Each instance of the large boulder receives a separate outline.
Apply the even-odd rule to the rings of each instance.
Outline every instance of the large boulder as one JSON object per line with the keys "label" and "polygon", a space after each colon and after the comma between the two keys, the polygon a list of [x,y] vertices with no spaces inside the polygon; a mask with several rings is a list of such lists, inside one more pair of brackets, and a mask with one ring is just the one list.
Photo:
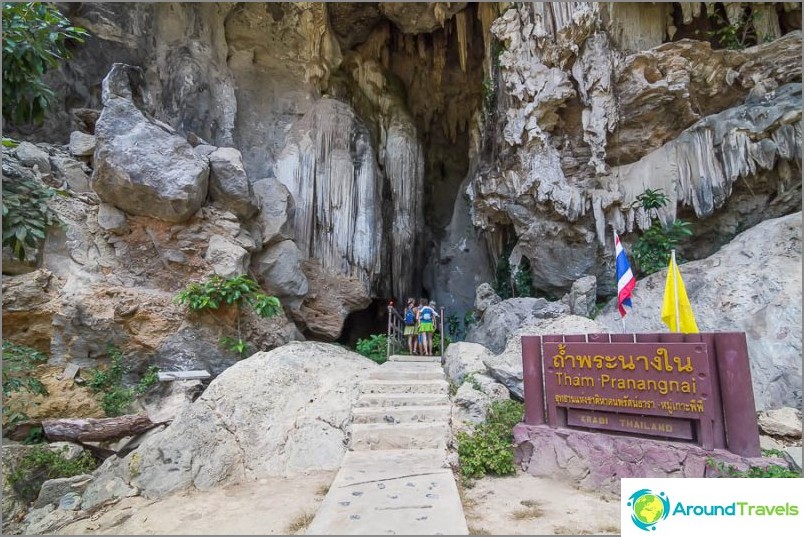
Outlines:
{"label": "large boulder", "polygon": [[79,131],[73,131],[70,136],[69,149],[71,155],[81,157],[93,156],[96,146],[96,140],[94,135],[86,134]]}
{"label": "large boulder", "polygon": [[444,353],[445,371],[447,378],[455,384],[460,385],[467,375],[475,373],[482,373],[486,371],[485,360],[494,356],[491,352],[480,344],[465,342],[454,342],[449,345]]}
{"label": "large boulder", "polygon": [[96,146],[92,187],[103,200],[131,214],[149,216],[172,222],[184,222],[201,207],[207,195],[209,168],[207,161],[197,155],[188,142],[165,125],[147,116],[138,106],[141,99],[143,73],[139,68],[115,63],[103,82],[103,110],[96,124]]}
{"label": "large boulder", "polygon": [[219,235],[213,235],[210,239],[208,248],[205,255],[205,260],[211,264],[215,274],[224,278],[233,278],[247,273],[249,261],[249,255],[248,251],[238,244],[231,240]]}
{"label": "large boulder", "polygon": [[486,421],[487,411],[493,402],[510,400],[509,391],[503,384],[497,382],[489,376],[481,374],[474,374],[460,385],[453,398],[452,425],[454,430],[470,430],[472,424],[478,424]]}
{"label": "large boulder", "polygon": [[16,147],[15,152],[17,158],[24,166],[32,168],[37,167],[41,174],[50,174],[51,168],[48,153],[42,149],[31,143],[23,141]]}
{"label": "large boulder", "polygon": [[761,431],[768,435],[775,437],[788,437],[792,439],[802,439],[802,429],[801,412],[793,408],[787,407],[782,408],[759,413],[758,418],[758,424]]}
{"label": "large boulder", "polygon": [[339,467],[348,441],[351,407],[359,395],[358,382],[378,366],[366,358],[337,346],[320,343],[292,343],[267,353],[261,352],[239,362],[219,375],[198,399],[184,409],[164,432],[146,439],[139,447],[124,458],[111,458],[95,473],[96,481],[110,483],[108,489],[91,485],[84,497],[84,508],[89,508],[111,497],[115,490],[127,495],[134,487],[148,498],[159,498],[173,491],[193,487],[207,489],[220,485],[271,476],[296,477],[312,471],[334,471]]}
{"label": "large boulder", "polygon": [[251,186],[244,167],[241,152],[233,148],[226,147],[217,149],[208,155],[211,170],[209,188],[210,198],[242,218],[246,220],[258,212],[252,198]]}
{"label": "large boulder", "polygon": [[252,267],[268,292],[280,298],[286,299],[286,303],[293,308],[299,304],[299,299],[308,293],[309,286],[308,281],[302,269],[303,254],[292,240],[285,240],[265,250],[254,258]]}
{"label": "large boulder", "polygon": [[[768,220],[740,234],[731,242],[709,258],[682,264],[680,270],[700,332],[731,331],[745,332],[750,360],[755,401],[758,410],[779,408],[784,406],[800,408],[802,401],[802,322],[802,256],[801,243],[802,213],[798,212],[781,218]],[[627,330],[637,332],[668,332],[660,317],[667,273],[666,269],[638,281],[633,296],[634,314],[626,316]],[[614,300],[604,308],[596,319],[611,331],[621,331],[620,317]]]}
{"label": "large boulder", "polygon": [[556,318],[569,313],[568,306],[559,302],[550,302],[543,298],[513,298],[488,306],[479,322],[471,328],[466,337],[466,341],[478,343],[486,347],[495,353],[503,352],[508,336],[513,333],[521,326],[543,319]]}
{"label": "large boulder", "polygon": [[503,352],[485,359],[484,362],[492,377],[506,386],[514,397],[520,400],[524,400],[523,372],[522,357],[521,336],[526,335],[578,334],[601,333],[607,331],[602,325],[585,317],[568,315],[554,319],[536,319],[515,329],[508,339]]}
{"label": "large boulder", "polygon": [[256,197],[260,212],[257,218],[260,228],[263,247],[285,240],[294,239],[290,223],[293,219],[295,211],[293,198],[285,185],[272,178],[266,178],[253,183],[253,190]]}

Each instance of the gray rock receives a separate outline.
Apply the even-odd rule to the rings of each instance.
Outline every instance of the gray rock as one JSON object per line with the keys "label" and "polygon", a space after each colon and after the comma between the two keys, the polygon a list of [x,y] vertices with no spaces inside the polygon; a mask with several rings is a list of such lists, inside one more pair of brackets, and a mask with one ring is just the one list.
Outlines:
{"label": "gray rock", "polygon": [[758,413],[758,424],[761,431],[773,437],[787,437],[795,439],[802,439],[802,426],[801,415],[795,408],[785,407],[780,409],[766,411]]}
{"label": "gray rock", "polygon": [[75,192],[91,192],[90,178],[85,169],[85,164],[71,158],[57,156],[50,159],[51,164],[56,176],[66,182],[70,189]]}
{"label": "gray rock", "polygon": [[115,234],[122,235],[128,230],[126,213],[107,203],[101,203],[98,212],[98,223],[101,228]]}
{"label": "gray rock", "polygon": [[187,264],[188,260],[187,256],[183,252],[179,250],[173,249],[166,249],[161,251],[162,258],[169,262],[182,265]]}
{"label": "gray rock", "polygon": [[759,437],[760,449],[763,450],[771,450],[769,449],[780,450],[785,446],[773,438],[762,434],[761,433]]}
{"label": "gray rock", "polygon": [[207,330],[187,327],[166,338],[153,355],[153,363],[164,371],[208,370],[214,377],[237,362],[237,356],[230,352],[223,350],[218,344],[219,336]]}
{"label": "gray rock", "polygon": [[[124,498],[138,495],[140,492],[138,488],[130,485],[127,481],[111,472],[103,471],[104,468],[111,468],[121,459],[109,458],[95,473],[95,478],[86,489],[83,495],[83,509],[89,509],[105,501],[115,498]],[[108,465],[105,463],[112,463]]]}
{"label": "gray rock", "polygon": [[287,240],[270,247],[255,257],[252,267],[264,283],[265,288],[269,293],[279,297],[292,299],[302,297],[307,294],[309,287],[307,278],[302,270],[301,264],[303,256],[293,241]]}
{"label": "gray rock", "polygon": [[230,278],[245,274],[247,273],[249,254],[244,248],[229,239],[219,235],[214,235],[210,238],[208,248],[205,255],[205,260],[211,264],[213,269],[216,274],[224,278]]}
{"label": "gray rock", "polygon": [[143,407],[153,423],[162,423],[171,421],[205,389],[200,380],[186,380],[162,383],[144,402]]}
{"label": "gray rock", "polygon": [[86,134],[79,131],[73,131],[70,136],[69,150],[72,155],[84,157],[93,155],[96,147],[96,140],[94,135]]}
{"label": "gray rock", "polygon": [[509,392],[507,388],[486,375],[476,374],[471,377],[459,387],[453,399],[454,406],[452,416],[453,424],[458,430],[470,428],[468,424],[476,424],[486,421],[488,408],[495,401],[509,400]]}
{"label": "gray rock", "polygon": [[28,533],[37,533],[29,530],[32,528],[37,528],[47,516],[50,513],[56,509],[54,505],[49,504],[44,507],[33,509],[26,514],[23,523],[28,531]]}
{"label": "gray rock", "polygon": [[571,334],[582,334],[606,332],[603,326],[596,322],[584,317],[569,315],[554,319],[535,319],[515,328],[513,332],[508,339],[504,351],[498,355],[487,358],[484,362],[492,377],[506,386],[514,397],[520,400],[524,400],[523,374],[521,336],[526,335]]}
{"label": "gray rock", "polygon": [[244,219],[248,219],[256,213],[257,209],[252,198],[251,187],[243,164],[241,153],[236,149],[227,147],[217,149],[208,155],[211,170],[210,175],[209,192],[212,200]]}
{"label": "gray rock", "polygon": [[794,469],[801,472],[802,468],[802,448],[801,444],[796,446],[791,446],[787,447],[784,451],[786,460],[791,463]]}
{"label": "gray rock", "polygon": [[70,442],[62,441],[60,442],[50,442],[47,446],[50,450],[59,452],[65,460],[71,461],[80,457],[85,450],[82,446]]}
{"label": "gray rock", "polygon": [[569,295],[569,306],[571,314],[591,318],[595,311],[597,287],[595,276],[587,275],[575,281],[572,286]]}
{"label": "gray rock", "polygon": [[293,239],[293,235],[290,223],[292,222],[295,209],[293,199],[285,185],[272,178],[266,178],[254,183],[253,188],[260,210],[257,220],[261,234],[262,245],[267,246],[284,240]]}
{"label": "gray rock", "polygon": [[196,146],[193,148],[196,153],[197,154],[202,157],[210,157],[208,156],[219,148],[215,146],[203,144]]}
{"label": "gray rock", "polygon": [[4,246],[2,249],[2,273],[6,275],[20,275],[30,273],[34,271],[38,268],[39,263],[40,249],[27,247],[24,252],[25,258],[20,260],[10,247]]}
{"label": "gray rock", "polygon": [[101,199],[131,214],[149,216],[173,222],[185,221],[201,207],[207,195],[209,168],[207,161],[196,154],[184,138],[168,132],[140,110],[132,99],[142,91],[136,80],[143,76],[140,69],[122,64],[115,64],[103,82],[103,97],[104,107],[96,126],[97,148],[95,154],[95,168],[92,178],[92,186]]}
{"label": "gray rock", "polygon": [[[802,291],[801,248],[802,214],[798,212],[781,218],[768,220],[742,233],[716,253],[708,258],[681,264],[680,270],[700,332],[717,331],[736,331],[746,333],[756,408],[761,410],[785,407],[801,408],[802,400]],[[667,332],[669,328],[661,322],[660,314],[667,273],[666,269],[637,281],[635,292],[635,311],[656,312],[626,316],[628,330],[635,332]],[[595,319],[613,332],[622,330],[616,300],[612,300]]]}
{"label": "gray rock", "polygon": [[87,474],[83,474],[74,477],[60,478],[45,481],[42,485],[38,496],[33,505],[36,508],[44,507],[45,505],[58,503],[65,494],[72,492],[78,494],[82,493],[92,480],[92,476]]}
{"label": "gray rock", "polygon": [[466,341],[479,343],[495,353],[501,352],[505,347],[507,337],[521,326],[542,319],[556,318],[569,313],[568,306],[559,302],[550,302],[542,298],[512,298],[488,307],[479,322],[471,328],[466,337]]}
{"label": "gray rock", "polygon": [[64,510],[72,511],[76,511],[80,509],[82,502],[82,497],[79,493],[75,492],[69,492],[62,497],[59,501],[58,508]]}
{"label": "gray rock", "polygon": [[41,174],[51,174],[51,168],[48,153],[31,143],[23,141],[16,147],[15,152],[17,159],[24,165],[31,168],[37,166]]}
{"label": "gray rock", "polygon": [[491,352],[481,345],[475,343],[461,342],[454,342],[449,345],[444,354],[444,364],[445,373],[448,379],[455,384],[461,384],[465,376],[472,373],[481,373],[486,371],[484,360],[493,356]]}
{"label": "gray rock", "polygon": [[159,498],[171,492],[193,486],[199,489],[207,489],[229,483],[271,476],[303,476],[306,472],[337,469],[346,450],[351,408],[359,395],[358,382],[379,366],[365,358],[335,345],[308,342],[289,344],[267,353],[262,352],[240,361],[217,377],[200,397],[185,409],[162,434],[145,440],[139,448],[116,462],[109,460],[96,472],[96,482],[111,482],[128,480],[148,498]]}
{"label": "gray rock", "polygon": [[482,315],[489,306],[499,304],[502,300],[496,293],[490,284],[486,283],[483,283],[476,288],[474,307],[478,314]]}

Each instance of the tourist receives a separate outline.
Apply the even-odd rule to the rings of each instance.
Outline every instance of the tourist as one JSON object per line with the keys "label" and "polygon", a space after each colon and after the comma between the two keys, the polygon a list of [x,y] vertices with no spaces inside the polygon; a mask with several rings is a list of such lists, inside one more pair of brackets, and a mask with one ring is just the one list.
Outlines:
{"label": "tourist", "polygon": [[403,314],[404,328],[403,336],[407,337],[409,354],[413,355],[417,353],[418,344],[417,340],[416,321],[415,300],[412,298],[408,298],[406,307]]}
{"label": "tourist", "polygon": [[423,355],[432,356],[432,347],[435,317],[435,310],[429,306],[426,299],[421,299],[418,313],[419,327],[419,333],[421,333],[423,337]]}

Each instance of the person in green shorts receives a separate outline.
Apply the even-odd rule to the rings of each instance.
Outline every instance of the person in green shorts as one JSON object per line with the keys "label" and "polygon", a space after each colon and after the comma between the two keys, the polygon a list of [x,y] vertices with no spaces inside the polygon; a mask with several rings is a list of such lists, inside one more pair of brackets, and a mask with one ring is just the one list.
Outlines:
{"label": "person in green shorts", "polygon": [[416,319],[415,302],[413,298],[409,298],[407,301],[407,306],[404,311],[403,317],[404,323],[404,330],[403,335],[408,338],[408,350],[411,355],[416,354],[418,347],[418,338],[416,330]]}
{"label": "person in green shorts", "polygon": [[418,311],[419,331],[423,336],[423,355],[432,356],[433,346],[433,335],[435,328],[435,311],[428,304],[426,299],[420,299],[420,306]]}

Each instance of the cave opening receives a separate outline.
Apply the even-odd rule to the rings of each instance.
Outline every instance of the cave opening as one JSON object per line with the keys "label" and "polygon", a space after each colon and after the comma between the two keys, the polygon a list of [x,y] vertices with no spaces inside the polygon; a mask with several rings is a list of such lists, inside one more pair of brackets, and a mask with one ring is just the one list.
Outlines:
{"label": "cave opening", "polygon": [[350,313],[345,320],[341,334],[336,342],[354,349],[359,339],[366,339],[375,334],[387,334],[387,313],[388,299],[375,298],[367,308]]}

